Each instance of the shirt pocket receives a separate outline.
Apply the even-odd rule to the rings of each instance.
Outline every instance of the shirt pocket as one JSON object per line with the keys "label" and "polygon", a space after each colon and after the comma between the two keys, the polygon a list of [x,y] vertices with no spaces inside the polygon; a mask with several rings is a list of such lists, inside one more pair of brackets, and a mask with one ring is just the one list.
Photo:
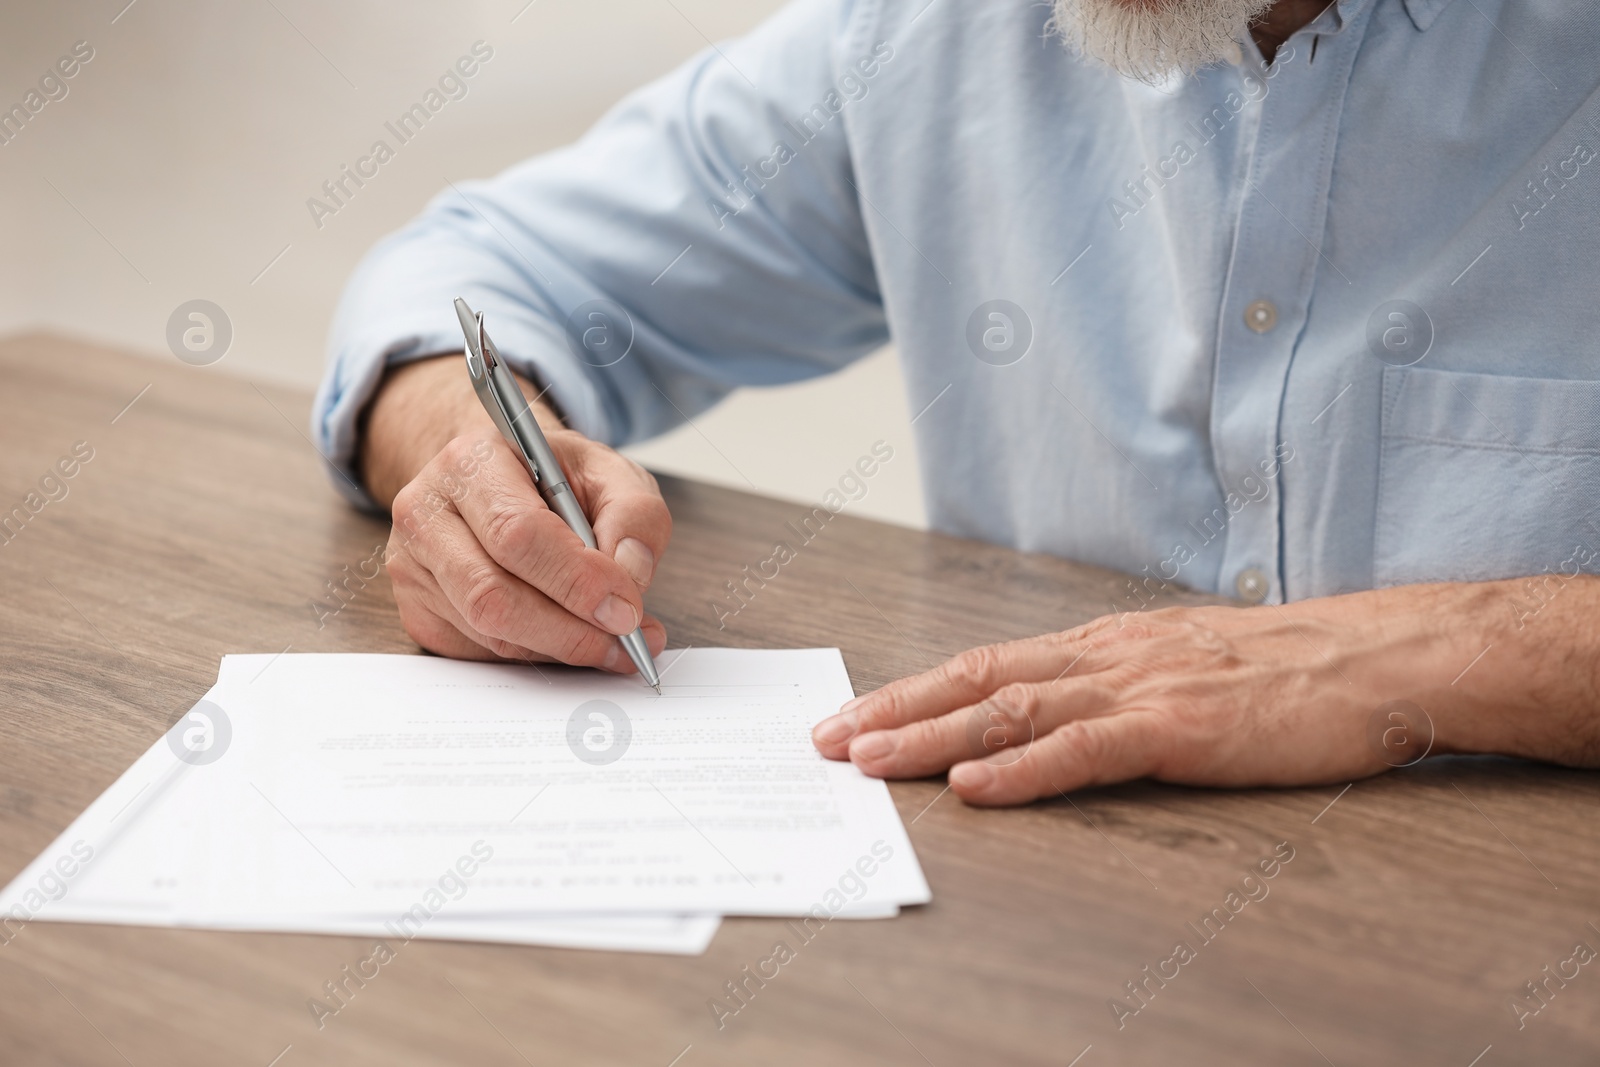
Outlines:
{"label": "shirt pocket", "polygon": [[1600,539],[1600,381],[1540,379],[1389,366],[1384,372],[1379,476],[1372,580],[1377,586],[1430,581],[1479,581],[1536,574],[1570,565],[1578,545],[1591,553]]}

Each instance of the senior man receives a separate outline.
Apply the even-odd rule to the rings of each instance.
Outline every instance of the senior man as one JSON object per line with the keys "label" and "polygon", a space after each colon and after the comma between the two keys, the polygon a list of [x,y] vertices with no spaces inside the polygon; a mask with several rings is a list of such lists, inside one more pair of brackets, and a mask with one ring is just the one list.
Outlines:
{"label": "senior man", "polygon": [[[388,562],[404,624],[420,645],[448,656],[552,660],[629,671],[615,639],[642,622],[653,652],[667,639],[640,599],[667,547],[671,520],[650,476],[609,447],[658,434],[741,386],[790,382],[834,371],[894,338],[905,369],[934,527],[1135,574],[1113,614],[1075,630],[973,651],[850,703],[814,733],[820,751],[886,778],[938,774],[967,802],[1002,805],[1137,776],[1220,787],[1336,782],[1386,767],[1368,727],[1390,701],[1410,701],[1432,718],[1434,752],[1513,754],[1577,765],[1600,763],[1600,312],[1594,250],[1600,247],[1600,8],[1499,0],[797,0],[744,39],[717,46],[625,100],[577,144],[448,192],[367,258],[343,298],[315,423],[327,455],[397,521]],[[543,504],[482,413],[460,364],[455,295],[483,310],[590,514],[600,550],[587,550]],[[1230,594],[1255,606],[1141,611],[1167,582]],[[1012,748],[974,752],[967,727],[980,714]]]}

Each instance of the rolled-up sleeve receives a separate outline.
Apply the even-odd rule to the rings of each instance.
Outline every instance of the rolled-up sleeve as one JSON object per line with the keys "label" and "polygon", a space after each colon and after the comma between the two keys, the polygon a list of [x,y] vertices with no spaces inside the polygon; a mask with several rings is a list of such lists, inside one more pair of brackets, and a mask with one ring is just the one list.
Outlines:
{"label": "rolled-up sleeve", "polygon": [[413,222],[372,249],[350,280],[334,320],[325,374],[312,415],[314,438],[339,475],[334,481],[355,503],[371,507],[353,468],[359,417],[389,365],[462,349],[452,302],[458,295],[482,312],[499,349],[516,369],[545,385],[572,426],[614,446],[651,437],[702,411],[739,386],[781,384],[834,371],[886,341],[887,327],[849,154],[849,84],[872,45],[853,39],[850,0],[798,0],[744,38],[708,49],[671,74],[626,98],[575,145],[524,162],[489,180],[453,182]]}

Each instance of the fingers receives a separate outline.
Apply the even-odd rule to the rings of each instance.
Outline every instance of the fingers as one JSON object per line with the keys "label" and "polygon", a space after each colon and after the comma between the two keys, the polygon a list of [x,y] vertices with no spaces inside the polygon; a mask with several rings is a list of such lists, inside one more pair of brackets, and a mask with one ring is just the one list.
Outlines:
{"label": "fingers", "polygon": [[[555,656],[475,631],[453,606],[432,573],[399,550],[391,549],[389,569],[402,622],[410,636],[422,647],[437,654],[462,659],[485,660],[496,659],[519,662],[555,662]],[[661,622],[647,615],[641,627],[652,655],[659,655],[665,647],[666,635]],[[615,652],[608,652],[598,667],[624,674],[636,671],[616,638],[610,637]]]}
{"label": "fingers", "polygon": [[495,654],[470,638],[450,620],[443,618],[420,600],[399,600],[401,622],[407,632],[419,646],[433,653],[451,658],[482,661],[496,659]]}
{"label": "fingers", "polygon": [[[668,545],[672,527],[671,518],[654,477],[636,463],[609,448],[599,447],[576,434],[554,436],[551,442],[591,520],[600,553],[614,559],[628,573],[641,592],[650,585],[655,569]],[[572,448],[575,442],[584,447]]]}
{"label": "fingers", "polygon": [[398,533],[392,535],[387,552],[386,562],[401,621],[407,633],[424,649],[446,657],[473,660],[492,660],[500,657],[488,644],[500,644],[480,635],[473,635],[448,602],[430,572],[418,563],[409,551],[409,541],[403,541]]}
{"label": "fingers", "polygon": [[845,706],[841,713],[818,724],[812,733],[815,746],[828,758],[843,759],[852,748],[852,738],[878,730],[892,729],[975,705],[1006,684],[1050,682],[1074,666],[1074,660],[1097,640],[1106,640],[1116,629],[1107,630],[1108,620],[1099,620],[1077,630],[971,649],[922,674],[900,679]]}
{"label": "fingers", "polygon": [[[528,475],[509,447],[497,447],[491,457],[480,465],[471,488],[455,498],[456,509],[493,563],[583,622],[612,635],[628,634],[641,623],[643,612],[640,586],[625,568],[596,550],[589,550],[558,516],[545,505]],[[466,593],[441,576],[441,583],[471,624],[472,618],[459,598]],[[463,438],[449,445],[439,458],[448,464],[452,452],[465,447]],[[580,631],[568,628],[567,640],[576,641]],[[395,503],[400,509],[407,492]]]}
{"label": "fingers", "polygon": [[1035,742],[1020,759],[1005,764],[1001,755],[959,764],[950,770],[950,788],[967,803],[983,806],[1014,805],[1091,786],[1115,783],[1158,773],[1170,746],[1170,728],[1151,712],[1131,712],[1072,721]]}
{"label": "fingers", "polygon": [[1067,681],[1009,684],[973,706],[890,730],[881,730],[858,735],[849,745],[848,756],[862,771],[875,777],[898,778],[922,777],[940,772],[958,763],[990,756],[1011,762],[1024,758],[1031,746],[1062,725],[1081,718],[1103,714],[1113,705],[1115,695],[1108,687],[1090,678]]}
{"label": "fingers", "polygon": [[[427,531],[406,541],[403,554],[390,564],[392,572],[397,562],[403,575],[397,581],[397,601],[406,599],[401,581],[409,581],[410,597],[434,616],[449,622],[477,644],[505,658],[524,658],[528,654],[549,657],[565,663],[622,670],[627,662],[614,635],[576,617],[503,567],[489,555],[459,514],[446,508],[433,514]],[[427,575],[410,575],[403,561],[412,563]]]}

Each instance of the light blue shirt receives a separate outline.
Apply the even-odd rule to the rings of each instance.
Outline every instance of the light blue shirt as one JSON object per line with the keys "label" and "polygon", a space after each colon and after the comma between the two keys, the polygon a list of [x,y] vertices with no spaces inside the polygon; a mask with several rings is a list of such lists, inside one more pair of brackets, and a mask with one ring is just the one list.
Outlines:
{"label": "light blue shirt", "polygon": [[[799,0],[745,38],[718,46],[622,102],[578,144],[448,191],[368,256],[343,297],[313,424],[322,449],[348,473],[360,414],[387,363],[461,349],[453,297],[484,310],[498,346],[518,368],[544,383],[577,429],[612,444],[654,436],[741,386],[790,382],[834,371],[893,338],[902,358],[934,528],[1117,568],[1153,589],[1162,581],[1280,601],[1394,583],[1600,569],[1600,270],[1600,7],[1552,0],[1341,0],[1290,40],[1269,69],[1246,40],[1242,60],[1152,89],[1071,55],[1043,31],[1050,5],[1024,0]],[[1146,594],[1130,585],[1118,607],[1128,611]]]}

